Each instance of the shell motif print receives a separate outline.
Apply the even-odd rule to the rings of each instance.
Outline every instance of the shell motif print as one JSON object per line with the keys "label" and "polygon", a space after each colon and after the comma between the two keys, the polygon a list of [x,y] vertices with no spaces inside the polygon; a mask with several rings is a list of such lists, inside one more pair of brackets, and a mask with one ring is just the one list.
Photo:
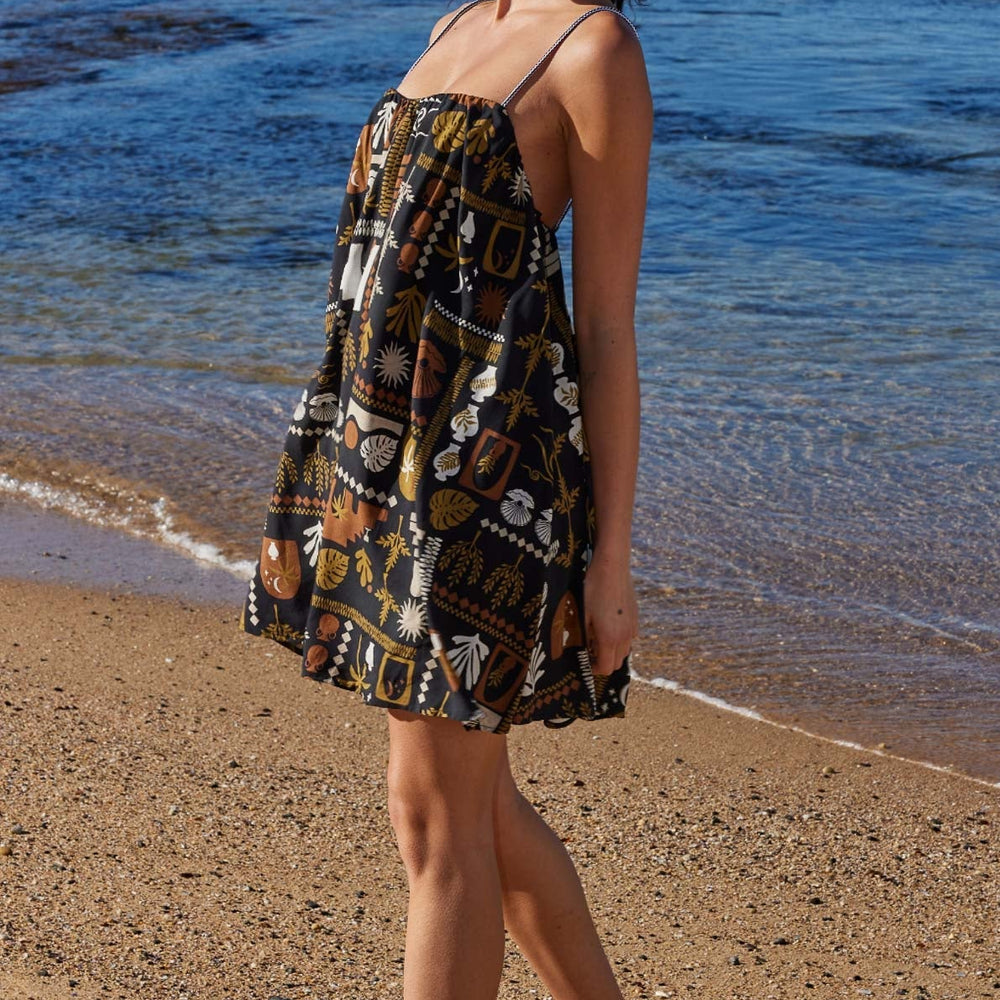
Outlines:
{"label": "shell motif print", "polygon": [[300,653],[302,675],[355,691],[369,704],[458,719],[468,727],[501,732],[537,720],[551,726],[622,715],[629,683],[628,657],[608,678],[593,675],[584,632],[583,582],[595,531],[590,468],[579,404],[577,358],[555,235],[538,217],[510,118],[500,103],[457,94],[409,100],[391,88],[382,95],[359,134],[339,219],[327,296],[325,355],[294,409],[269,506],[261,552],[243,609],[241,626]]}

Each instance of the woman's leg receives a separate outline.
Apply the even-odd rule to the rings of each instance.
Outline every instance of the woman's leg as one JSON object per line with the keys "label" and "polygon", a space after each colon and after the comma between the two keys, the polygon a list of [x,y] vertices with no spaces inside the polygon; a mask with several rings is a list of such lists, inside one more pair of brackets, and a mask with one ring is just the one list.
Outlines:
{"label": "woman's leg", "polygon": [[562,842],[517,789],[505,748],[498,770],[494,804],[496,856],[502,886],[505,927],[556,1000],[621,1000],[622,996],[597,934],[574,865]]}
{"label": "woman's leg", "polygon": [[404,1000],[495,1000],[503,967],[504,931],[500,883],[494,841],[494,797],[499,766],[506,753],[506,737],[467,730],[457,721],[389,710],[390,745],[388,774],[389,812],[408,877],[410,891],[404,969]]}

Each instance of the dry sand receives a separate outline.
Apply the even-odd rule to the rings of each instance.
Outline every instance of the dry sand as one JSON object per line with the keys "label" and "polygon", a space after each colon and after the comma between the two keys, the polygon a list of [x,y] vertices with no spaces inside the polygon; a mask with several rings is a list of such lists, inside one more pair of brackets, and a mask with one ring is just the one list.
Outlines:
{"label": "dry sand", "polygon": [[[115,595],[53,583],[0,583],[0,775],[0,840],[11,852],[0,857],[0,998],[6,1000],[244,998],[399,998],[404,938],[405,882],[384,805],[385,716],[344,692],[300,678],[295,655],[237,631],[237,605],[194,606],[174,597]],[[576,861],[626,997],[696,997],[714,1000],[826,997],[1000,998],[1000,789],[872,752],[858,751],[747,719],[673,693],[634,685],[627,718],[554,730],[519,728],[510,737],[515,768],[523,789],[565,840]],[[501,998],[545,997],[547,993],[511,944]]]}

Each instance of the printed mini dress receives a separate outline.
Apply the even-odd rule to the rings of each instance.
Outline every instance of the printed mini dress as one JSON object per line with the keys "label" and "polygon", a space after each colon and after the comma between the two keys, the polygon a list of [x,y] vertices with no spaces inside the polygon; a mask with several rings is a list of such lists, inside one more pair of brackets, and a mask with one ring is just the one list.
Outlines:
{"label": "printed mini dress", "polygon": [[[339,220],[328,291],[325,354],[294,409],[267,510],[262,546],[239,622],[244,631],[269,638],[301,654],[301,675],[358,692],[367,704],[459,720],[468,728],[504,733],[513,725],[541,721],[550,727],[623,715],[629,683],[629,657],[609,676],[593,675],[587,644],[583,583],[595,529],[590,463],[580,409],[577,356],[555,235],[538,216],[506,105],[572,30],[587,17],[607,8],[594,8],[577,17],[503,102],[453,92],[408,99],[390,87],[377,102],[360,133]],[[476,1],[460,9],[431,45],[453,25]]]}

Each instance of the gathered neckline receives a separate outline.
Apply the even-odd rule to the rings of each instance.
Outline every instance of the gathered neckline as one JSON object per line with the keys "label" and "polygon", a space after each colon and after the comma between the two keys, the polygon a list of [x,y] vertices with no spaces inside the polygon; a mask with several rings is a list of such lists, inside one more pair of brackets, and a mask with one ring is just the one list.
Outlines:
{"label": "gathered neckline", "polygon": [[[410,104],[417,104],[434,99],[447,99],[461,103],[465,101],[478,104],[487,105],[500,111],[510,128],[512,139],[522,170],[524,169],[523,157],[513,121],[505,104],[498,100],[460,92],[441,92],[415,97],[409,97],[403,94],[395,87],[390,87],[385,90],[379,103],[387,97],[392,96]],[[558,241],[556,231],[543,220],[535,202],[530,178],[528,178],[529,200],[536,220],[549,236],[558,250]]]}
{"label": "gathered neckline", "polygon": [[414,97],[403,94],[395,87],[390,87],[385,91],[386,95],[391,94],[408,103],[418,103],[437,98],[444,98],[459,99],[464,98],[476,103],[489,105],[501,108],[506,112],[507,108],[503,101],[462,92],[449,92],[445,91]]}

